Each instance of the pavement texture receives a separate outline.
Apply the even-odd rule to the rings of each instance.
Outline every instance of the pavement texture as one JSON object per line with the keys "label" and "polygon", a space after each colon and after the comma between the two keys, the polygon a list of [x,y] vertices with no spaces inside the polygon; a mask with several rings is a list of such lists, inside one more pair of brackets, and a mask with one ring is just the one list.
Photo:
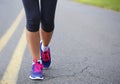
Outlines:
{"label": "pavement texture", "polygon": [[[57,9],[56,8],[55,27],[53,37],[50,44],[51,48],[52,62],[50,69],[46,70],[43,71],[44,76],[44,80],[31,80],[28,78],[30,73],[31,67],[31,55],[27,45],[26,47],[24,55],[18,76],[16,84],[120,84],[120,13],[114,11],[96,7],[82,4],[66,0],[58,0]],[[19,41],[20,37],[25,26],[25,16],[20,23],[17,29],[9,41],[4,48],[0,53],[0,79],[2,79],[2,77],[7,66],[8,65],[11,58],[13,52],[16,46]],[[2,0],[1,4],[8,4],[6,5],[0,5],[0,10],[7,6],[6,11],[4,9],[0,15],[1,20],[0,21],[0,39],[2,36],[9,27],[9,26],[22,8],[22,3],[20,0],[18,1],[14,0],[9,2],[13,2],[9,4],[5,1]],[[8,14],[9,11],[10,13]]]}

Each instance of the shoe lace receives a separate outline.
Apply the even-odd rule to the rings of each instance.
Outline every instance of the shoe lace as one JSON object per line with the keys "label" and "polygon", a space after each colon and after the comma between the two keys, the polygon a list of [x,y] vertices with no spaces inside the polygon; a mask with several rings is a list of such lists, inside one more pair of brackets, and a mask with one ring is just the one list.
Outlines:
{"label": "shoe lace", "polygon": [[49,51],[46,51],[42,53],[42,60],[45,61],[46,61],[50,60]]}
{"label": "shoe lace", "polygon": [[41,72],[43,67],[44,66],[37,61],[38,60],[33,60],[34,64],[35,62],[34,67],[34,71],[37,72]]}

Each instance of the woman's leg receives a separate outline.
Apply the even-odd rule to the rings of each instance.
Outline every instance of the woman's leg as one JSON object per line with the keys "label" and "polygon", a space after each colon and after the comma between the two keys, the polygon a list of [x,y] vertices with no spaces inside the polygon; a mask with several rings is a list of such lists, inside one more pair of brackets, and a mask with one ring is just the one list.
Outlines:
{"label": "woman's leg", "polygon": [[40,60],[40,47],[39,49],[40,44],[40,40],[39,31],[37,32],[31,32],[27,30],[26,33],[27,40],[29,48],[30,51],[33,59]]}
{"label": "woman's leg", "polygon": [[42,42],[45,47],[47,47],[49,44],[52,37],[53,31],[51,32],[45,32],[41,27],[40,31],[42,39]]}
{"label": "woman's leg", "polygon": [[23,4],[25,9],[27,19],[27,23],[26,28],[27,26],[26,34],[28,45],[33,58],[32,63],[32,68],[29,78],[32,79],[43,79],[42,70],[43,68],[42,63],[40,59],[40,47],[39,49],[40,45],[40,36],[39,31],[40,17],[39,2],[39,0],[23,0]]}
{"label": "woman's leg", "polygon": [[39,50],[40,42],[39,44],[40,40],[39,28],[40,20],[40,15],[39,4],[39,0],[23,0],[23,2],[26,14],[27,23],[26,28],[27,26],[26,35],[29,48],[30,51],[33,58],[34,59],[39,60],[40,58],[40,48]]}
{"label": "woman's leg", "polygon": [[48,46],[50,42],[53,32],[54,28],[54,20],[55,12],[57,1],[58,0],[41,0],[41,19],[42,27],[40,31],[41,32],[42,42],[44,46]]}
{"label": "woman's leg", "polygon": [[41,0],[41,23],[42,27],[40,31],[42,39],[42,41],[40,45],[42,61],[42,63],[45,68],[49,68],[49,67],[51,63],[50,48],[49,46],[48,46],[52,37],[53,32],[54,28],[54,18],[56,6],[57,0]]}

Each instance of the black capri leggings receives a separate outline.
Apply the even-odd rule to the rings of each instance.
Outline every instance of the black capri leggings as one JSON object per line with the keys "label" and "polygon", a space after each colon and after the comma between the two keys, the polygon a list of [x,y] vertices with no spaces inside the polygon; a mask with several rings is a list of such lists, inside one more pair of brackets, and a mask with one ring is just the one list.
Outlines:
{"label": "black capri leggings", "polygon": [[41,25],[42,29],[46,32],[52,32],[54,29],[54,20],[55,12],[57,1],[58,0],[39,0],[41,1],[37,0],[22,0],[23,2],[24,7],[26,15],[26,19],[27,21],[26,26],[27,30],[31,32],[35,32],[39,31],[39,28],[41,22]]}

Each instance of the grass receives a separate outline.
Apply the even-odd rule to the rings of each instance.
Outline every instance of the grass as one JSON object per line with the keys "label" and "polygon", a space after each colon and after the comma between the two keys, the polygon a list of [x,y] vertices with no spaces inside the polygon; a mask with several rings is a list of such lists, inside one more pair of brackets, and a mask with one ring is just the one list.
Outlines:
{"label": "grass", "polygon": [[120,0],[74,0],[74,1],[83,3],[88,4],[89,4],[101,7],[111,9],[117,11],[119,11],[120,13]]}

